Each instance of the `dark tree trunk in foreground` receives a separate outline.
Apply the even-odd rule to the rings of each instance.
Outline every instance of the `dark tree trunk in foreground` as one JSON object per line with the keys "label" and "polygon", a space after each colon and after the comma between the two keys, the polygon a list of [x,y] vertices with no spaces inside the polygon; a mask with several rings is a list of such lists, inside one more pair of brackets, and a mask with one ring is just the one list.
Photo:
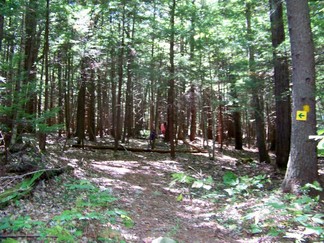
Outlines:
{"label": "dark tree trunk in foreground", "polygon": [[274,72],[274,81],[275,87],[274,91],[276,106],[276,118],[275,122],[276,126],[275,133],[275,137],[276,165],[280,168],[286,168],[288,162],[290,147],[291,125],[291,102],[289,90],[289,74],[287,58],[284,53],[280,53],[277,48],[285,39],[285,34],[283,18],[283,9],[281,0],[269,0],[270,4],[270,14],[272,37],[273,54]]}
{"label": "dark tree trunk in foreground", "polygon": [[[309,139],[309,135],[316,135],[315,89],[315,71],[314,48],[310,23],[309,9],[307,0],[286,0],[287,6],[287,13],[291,46],[292,60],[292,80],[293,84],[292,91],[292,127],[290,155],[288,163],[288,167],[286,173],[282,186],[284,192],[300,193],[300,187],[307,183],[311,183],[315,181],[319,181],[316,146],[316,142]],[[302,115],[297,116],[297,112]],[[304,120],[296,120],[298,119],[306,119]],[[307,113],[301,113],[303,111]]]}

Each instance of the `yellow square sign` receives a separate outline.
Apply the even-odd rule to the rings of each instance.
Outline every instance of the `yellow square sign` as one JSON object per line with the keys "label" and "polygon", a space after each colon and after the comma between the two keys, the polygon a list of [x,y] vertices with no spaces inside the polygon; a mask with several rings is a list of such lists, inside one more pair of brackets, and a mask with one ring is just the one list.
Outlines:
{"label": "yellow square sign", "polygon": [[307,111],[297,111],[296,118],[296,120],[305,121],[307,120]]}

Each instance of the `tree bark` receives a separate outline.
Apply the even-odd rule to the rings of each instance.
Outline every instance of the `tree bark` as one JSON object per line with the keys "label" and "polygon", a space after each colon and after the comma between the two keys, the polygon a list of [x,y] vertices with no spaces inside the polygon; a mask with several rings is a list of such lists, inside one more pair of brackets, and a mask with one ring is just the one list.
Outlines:
{"label": "tree bark", "polygon": [[119,142],[120,138],[121,140],[122,120],[122,116],[121,118],[122,110],[122,92],[123,78],[124,62],[125,36],[125,24],[126,18],[125,20],[126,3],[127,2],[123,1],[122,18],[122,22],[120,26],[119,25],[120,37],[120,48],[118,56],[118,87],[117,92],[116,109],[115,132],[114,130],[115,135],[114,140],[115,138],[115,144],[116,152],[119,144]]}
{"label": "tree bark", "polygon": [[[35,62],[37,57],[38,49],[37,23],[38,4],[38,0],[29,0],[28,5],[26,9],[25,22],[25,32],[26,36],[25,45],[25,58],[24,63],[25,79],[24,77],[25,84],[30,85],[31,89],[28,94],[28,100],[26,103],[25,111],[29,114],[36,114],[37,98],[36,93],[34,89],[32,89],[32,85],[34,84],[36,76],[36,69]],[[32,131],[35,129],[30,125],[25,129],[28,131]]]}
{"label": "tree bark", "polygon": [[281,0],[269,0],[270,6],[270,15],[272,38],[274,73],[274,85],[275,87],[274,91],[276,107],[276,114],[275,125],[276,123],[275,137],[276,165],[280,168],[286,168],[288,162],[290,147],[291,123],[291,102],[289,88],[290,83],[289,76],[288,62],[285,53],[280,53],[277,48],[285,41],[285,34],[283,18],[283,9]]}
{"label": "tree bark", "polygon": [[172,2],[170,14],[170,27],[171,31],[170,38],[170,54],[169,52],[170,58],[170,78],[168,84],[168,107],[167,118],[168,116],[167,132],[169,136],[170,148],[170,155],[173,160],[175,157],[175,147],[174,138],[175,134],[174,123],[174,118],[175,86],[175,71],[174,56],[175,34],[175,16],[176,0],[173,0]]}
{"label": "tree bark", "polygon": [[[292,91],[292,124],[291,145],[288,166],[282,186],[284,192],[300,193],[300,187],[307,183],[311,183],[315,181],[319,181],[316,146],[316,141],[310,140],[308,136],[316,134],[315,79],[315,70],[314,47],[312,36],[310,21],[309,8],[307,0],[286,0],[289,31],[290,37],[292,61],[292,80],[293,84]],[[297,111],[307,111],[307,120],[298,120]]]}
{"label": "tree bark", "polygon": [[133,47],[134,45],[135,26],[136,18],[136,10],[133,10],[132,27],[128,26],[127,37],[129,41],[127,53],[127,73],[126,94],[125,108],[124,125],[124,129],[123,142],[124,142],[134,135],[133,132],[133,65],[135,53],[135,51]]}
{"label": "tree bark", "polygon": [[79,89],[77,101],[77,115],[76,119],[77,119],[76,125],[77,125],[76,131],[76,135],[78,138],[78,143],[83,145],[84,144],[85,134],[85,109],[86,89],[87,76],[86,69],[87,62],[84,57],[81,63],[81,83]]}
{"label": "tree bark", "polygon": [[259,156],[259,161],[262,162],[270,163],[270,160],[266,146],[265,139],[265,129],[264,118],[263,99],[262,92],[259,91],[263,86],[259,83],[263,81],[256,77],[255,68],[255,57],[254,59],[255,50],[253,42],[253,36],[251,24],[252,12],[252,6],[249,1],[246,5],[246,10],[247,32],[247,37],[249,42],[250,42],[248,47],[249,51],[249,65],[250,77],[252,84],[251,83],[252,97],[252,106],[254,110],[254,114],[256,126],[256,134],[257,144]]}
{"label": "tree bark", "polygon": [[[0,53],[2,49],[2,44],[4,33],[4,21],[5,19],[3,14],[0,14]],[[1,0],[0,3],[0,9],[4,9],[5,8],[6,0]]]}
{"label": "tree bark", "polygon": [[95,71],[93,65],[90,71],[91,72],[90,76],[90,80],[88,80],[88,92],[89,98],[88,102],[87,119],[87,126],[89,138],[90,141],[96,141],[96,124],[95,120],[96,114],[96,108],[95,101],[96,103],[95,94]]}
{"label": "tree bark", "polygon": [[[50,25],[49,21],[49,0],[47,0],[46,3],[46,21],[45,34],[44,53],[44,59],[45,81],[44,85],[45,90],[44,95],[44,105],[43,112],[47,112],[49,107],[48,104],[49,95],[48,93],[49,73],[49,25]],[[39,147],[41,151],[45,151],[46,149],[46,133],[43,131],[39,131]],[[43,122],[47,123],[47,119]]]}
{"label": "tree bark", "polygon": [[188,96],[189,94],[190,115],[191,113],[190,120],[190,141],[194,141],[196,137],[197,129],[197,94],[195,85],[192,84]]}

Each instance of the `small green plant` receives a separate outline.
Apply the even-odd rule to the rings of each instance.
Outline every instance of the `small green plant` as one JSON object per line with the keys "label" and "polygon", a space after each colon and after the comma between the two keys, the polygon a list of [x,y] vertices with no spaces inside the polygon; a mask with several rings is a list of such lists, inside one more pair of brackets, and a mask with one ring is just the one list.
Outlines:
{"label": "small green plant", "polygon": [[[201,179],[197,179],[184,173],[173,173],[172,176],[173,180],[171,181],[170,186],[171,187],[178,183],[179,183],[185,186],[183,189],[188,190],[187,194],[191,194],[189,195],[191,196],[195,195],[198,191],[199,190],[203,189],[204,191],[209,190],[213,187],[214,183],[213,177],[209,176],[205,178],[201,177],[200,175]],[[177,201],[182,201],[184,197],[184,193],[180,193],[177,197]]]}
{"label": "small green plant", "polygon": [[[79,180],[69,184],[65,184],[66,191],[70,191],[77,192],[78,196],[72,198],[76,198],[75,207],[64,211],[60,214],[53,217],[49,223],[52,227],[47,228],[48,223],[33,220],[28,216],[19,217],[19,218],[4,217],[0,219],[0,233],[6,230],[6,233],[27,232],[36,231],[40,236],[40,240],[46,242],[50,242],[49,239],[53,239],[57,242],[78,242],[80,237],[83,235],[84,228],[93,223],[99,223],[104,224],[117,222],[116,218],[120,218],[123,223],[126,227],[133,227],[134,221],[129,217],[125,211],[117,209],[111,209],[113,202],[118,199],[114,197],[106,190],[101,190],[87,180]],[[123,242],[121,239],[117,241],[105,238],[102,242]],[[24,187],[28,187],[29,183],[33,183],[34,176]]]}
{"label": "small green plant", "polygon": [[236,196],[236,195],[245,197],[253,194],[254,193],[259,192],[263,188],[266,183],[271,183],[271,180],[265,175],[258,175],[253,177],[243,176],[239,177],[231,171],[226,171],[223,177],[223,182],[225,186],[230,187],[228,188],[224,189],[228,194],[230,196]]}
{"label": "small green plant", "polygon": [[173,179],[170,184],[170,186],[172,186],[176,184],[176,183],[187,184],[192,184],[195,180],[196,179],[184,173],[174,173],[171,175]]}
{"label": "small green plant", "polygon": [[47,238],[48,237],[55,237],[55,242],[75,242],[75,238],[68,230],[61,226],[57,225],[45,230]]}
{"label": "small green plant", "polygon": [[15,219],[10,217],[4,217],[1,219],[0,220],[0,231],[6,230],[7,231],[16,232],[22,230],[28,230],[32,228],[35,224],[35,222],[31,220],[30,216],[22,216]]}
{"label": "small green plant", "polygon": [[300,242],[312,235],[318,237],[319,241],[324,241],[324,214],[315,212],[319,204],[319,197],[310,197],[307,193],[310,188],[321,190],[318,183],[316,182],[312,184],[308,184],[303,187],[304,194],[300,196],[297,196],[293,194],[286,194],[282,197],[272,197],[264,203],[252,208],[251,212],[245,215],[244,220],[250,224],[250,232],[254,234],[265,232],[271,236],[278,236],[280,235],[285,238],[290,238]]}
{"label": "small green plant", "polygon": [[[324,156],[324,138],[322,139],[318,142],[317,148],[317,151],[319,156]],[[317,131],[317,133],[318,135],[323,136],[324,134],[324,129],[321,129]]]}

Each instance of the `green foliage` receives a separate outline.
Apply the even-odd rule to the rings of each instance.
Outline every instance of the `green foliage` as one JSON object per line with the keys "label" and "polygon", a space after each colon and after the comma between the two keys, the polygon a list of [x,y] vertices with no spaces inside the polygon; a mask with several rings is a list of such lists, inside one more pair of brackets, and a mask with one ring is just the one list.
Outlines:
{"label": "green foliage", "polygon": [[88,189],[88,191],[97,190],[97,187],[96,187],[87,180],[82,179],[76,182],[77,183],[65,184],[65,186],[66,188],[70,190],[83,190],[87,191]]}
{"label": "green foliage", "polygon": [[188,174],[182,173],[173,173],[172,176],[173,180],[172,180],[170,185],[172,186],[173,185],[177,183],[186,184],[192,184],[195,180],[196,179],[192,177],[187,175]]}
{"label": "green foliage", "polygon": [[267,183],[271,183],[270,179],[265,175],[259,175],[252,177],[244,176],[238,177],[237,175],[230,171],[224,173],[223,180],[223,182],[225,186],[230,186],[230,188],[223,189],[228,193],[229,196],[247,196],[251,195],[256,192],[260,192],[260,191],[264,186]]}
{"label": "green foliage", "polygon": [[224,175],[223,176],[223,181],[224,185],[229,186],[237,185],[237,184],[239,181],[237,175],[230,171],[226,171]]}
{"label": "green foliage", "polygon": [[89,195],[86,196],[88,197],[84,197],[79,200],[77,200],[77,207],[104,207],[117,200],[117,198],[116,198],[111,195],[110,195],[108,191],[100,191],[92,193]]}
{"label": "green foliage", "polygon": [[22,230],[26,230],[31,229],[34,225],[35,227],[35,222],[31,220],[30,216],[22,216],[15,219],[16,218],[11,218],[9,215],[8,217],[4,217],[0,219],[0,231],[11,231],[16,232]]}
{"label": "green foliage", "polygon": [[19,243],[19,241],[11,238],[10,238],[3,240],[2,243]]}
{"label": "green foliage", "polygon": [[[178,182],[181,186],[185,186],[182,189],[182,191],[186,190],[190,192],[186,193],[191,195],[190,196],[196,195],[196,194],[207,191],[211,190],[214,185],[214,181],[212,177],[210,176],[209,176],[205,178],[197,179],[184,173],[174,173],[171,175],[173,179],[170,184],[170,187],[175,186]],[[179,202],[183,200],[184,198],[185,193],[184,192],[180,193],[179,193],[176,199]]]}
{"label": "green foliage", "polygon": [[[82,236],[84,227],[95,222],[100,222],[101,224],[114,223],[116,222],[116,217],[120,218],[125,227],[134,227],[134,222],[125,211],[118,209],[106,209],[112,207],[112,203],[117,199],[114,197],[106,190],[101,190],[87,180],[80,180],[65,184],[66,189],[79,194],[75,203],[75,207],[64,211],[60,214],[53,217],[50,222],[51,227],[48,228],[44,222],[32,220],[29,216],[25,216],[17,218],[5,217],[0,219],[0,231],[13,232],[23,231],[26,232],[34,230],[38,230],[42,240],[48,243],[47,239],[54,237],[56,242],[77,242],[78,238]],[[110,241],[101,235],[101,241],[106,242],[122,242],[122,240],[114,241]],[[27,187],[36,180],[36,176],[32,176],[34,177],[23,187]]]}
{"label": "green foliage", "polygon": [[68,230],[61,226],[57,225],[45,230],[45,235],[48,236],[52,237],[56,237],[55,241],[58,242],[71,242],[71,243],[75,242],[75,238],[74,237]]}
{"label": "green foliage", "polygon": [[[317,151],[320,156],[324,156],[324,139],[321,139],[318,143],[317,147]],[[324,135],[324,129],[321,129],[317,131],[317,134],[320,135]]]}
{"label": "green foliage", "polygon": [[291,194],[287,194],[283,197],[271,197],[266,200],[264,204],[253,207],[251,212],[250,212],[244,216],[244,221],[250,224],[250,231],[253,235],[261,232],[266,233],[271,236],[278,236],[280,235],[286,238],[291,238],[299,242],[304,240],[311,235],[317,236],[321,241],[324,240],[324,214],[315,212],[319,202],[319,197],[312,198],[306,194],[309,189],[312,188],[321,190],[318,183],[315,183],[304,186],[305,195],[298,196]]}

